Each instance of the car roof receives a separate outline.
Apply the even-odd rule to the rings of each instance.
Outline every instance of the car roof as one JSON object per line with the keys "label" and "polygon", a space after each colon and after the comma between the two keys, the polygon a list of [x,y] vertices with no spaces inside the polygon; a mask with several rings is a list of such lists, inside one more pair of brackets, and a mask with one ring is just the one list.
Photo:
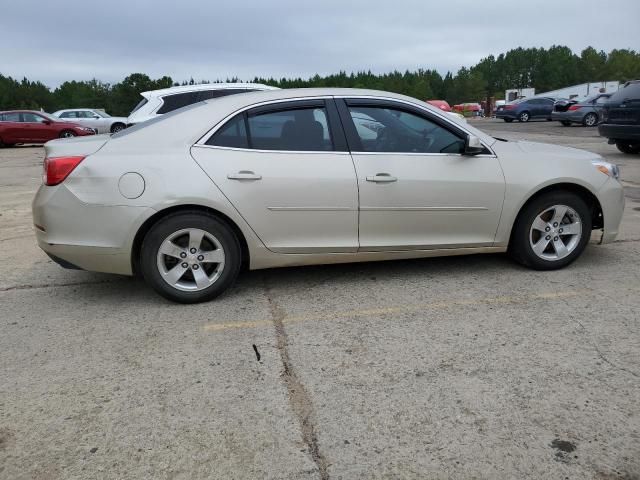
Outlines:
{"label": "car roof", "polygon": [[145,97],[156,96],[162,96],[167,94],[176,93],[197,91],[206,90],[242,89],[271,90],[278,90],[278,88],[262,84],[254,83],[212,83],[210,84],[201,84],[177,86],[161,89],[142,92],[141,95]]}
{"label": "car roof", "polygon": [[41,114],[45,114],[48,112],[44,112],[33,110],[8,110],[6,111],[0,111],[0,113],[30,113]]}

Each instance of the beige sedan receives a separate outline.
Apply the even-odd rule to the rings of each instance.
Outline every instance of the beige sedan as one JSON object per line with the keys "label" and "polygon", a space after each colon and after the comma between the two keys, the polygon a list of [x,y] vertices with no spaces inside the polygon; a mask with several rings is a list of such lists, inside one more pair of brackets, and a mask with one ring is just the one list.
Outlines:
{"label": "beige sedan", "polygon": [[546,270],[567,266],[582,253],[594,228],[602,231],[602,242],[611,242],[617,235],[625,200],[616,167],[592,153],[570,148],[493,138],[419,100],[386,92],[342,89],[299,89],[245,93],[196,104],[113,135],[53,141],[45,145],[44,181],[32,204],[35,229],[40,248],[65,267],[128,275],[141,274],[156,291],[171,300],[188,303],[212,299],[230,286],[242,267],[257,269],[283,266],[396,259],[508,251],[515,260],[531,268]]}

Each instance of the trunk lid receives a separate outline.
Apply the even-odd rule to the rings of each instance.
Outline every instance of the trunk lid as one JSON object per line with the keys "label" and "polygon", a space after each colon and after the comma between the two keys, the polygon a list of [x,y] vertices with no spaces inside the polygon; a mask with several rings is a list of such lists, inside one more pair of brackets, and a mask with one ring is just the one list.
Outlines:
{"label": "trunk lid", "polygon": [[103,135],[92,135],[79,137],[51,140],[44,145],[45,151],[45,157],[50,158],[66,156],[87,156],[96,152],[105,145],[110,138],[110,135],[107,134]]}

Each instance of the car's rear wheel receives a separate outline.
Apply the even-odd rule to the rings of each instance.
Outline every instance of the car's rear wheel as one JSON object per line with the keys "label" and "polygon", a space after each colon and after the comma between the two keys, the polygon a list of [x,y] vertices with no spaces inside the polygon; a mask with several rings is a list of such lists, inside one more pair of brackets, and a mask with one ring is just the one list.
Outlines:
{"label": "car's rear wheel", "polygon": [[121,123],[117,123],[111,126],[111,133],[115,134],[125,129],[125,125]]}
{"label": "car's rear wheel", "polygon": [[172,214],[162,219],[154,225],[145,236],[141,248],[140,265],[143,276],[153,289],[166,298],[179,303],[195,303],[210,300],[218,296],[233,284],[239,272],[241,264],[241,249],[237,238],[231,229],[222,221],[213,215],[196,211]]}
{"label": "car's rear wheel", "polygon": [[636,154],[640,153],[640,143],[625,141],[616,141],[616,146],[618,150],[626,154]]}
{"label": "car's rear wheel", "polygon": [[564,120],[566,121],[561,121],[561,124],[564,126],[571,126],[572,123],[569,121],[568,121]]}
{"label": "car's rear wheel", "polygon": [[72,138],[76,136],[76,133],[71,130],[64,130],[60,133],[59,137],[62,138]]}
{"label": "car's rear wheel", "polygon": [[588,243],[592,228],[590,209],[581,197],[571,192],[551,192],[543,194],[529,202],[519,214],[513,229],[509,252],[514,259],[525,266],[539,270],[551,270],[561,268],[569,264],[579,257]]}
{"label": "car's rear wheel", "polygon": [[592,127],[596,126],[598,122],[598,118],[597,114],[591,112],[587,114],[583,117],[583,122],[582,122],[585,127]]}
{"label": "car's rear wheel", "polygon": [[524,111],[520,113],[518,117],[519,122],[527,122],[530,120],[530,116],[529,112],[525,111]]}

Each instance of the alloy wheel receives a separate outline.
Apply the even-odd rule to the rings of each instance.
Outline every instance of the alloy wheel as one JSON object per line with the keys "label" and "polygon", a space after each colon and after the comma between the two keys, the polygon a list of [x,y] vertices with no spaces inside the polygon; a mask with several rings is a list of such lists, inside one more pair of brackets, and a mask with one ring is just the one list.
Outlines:
{"label": "alloy wheel", "polygon": [[224,269],[225,261],[225,253],[221,243],[215,236],[201,229],[193,228],[178,230],[166,238],[161,244],[157,254],[157,267],[164,281],[172,287],[182,291],[188,291],[192,292],[206,289],[218,280]]}
{"label": "alloy wheel", "polygon": [[544,260],[551,261],[563,259],[572,253],[579,244],[582,236],[582,223],[579,215],[575,210],[565,205],[553,205],[537,215],[532,224],[529,235],[530,245],[535,255]]}

